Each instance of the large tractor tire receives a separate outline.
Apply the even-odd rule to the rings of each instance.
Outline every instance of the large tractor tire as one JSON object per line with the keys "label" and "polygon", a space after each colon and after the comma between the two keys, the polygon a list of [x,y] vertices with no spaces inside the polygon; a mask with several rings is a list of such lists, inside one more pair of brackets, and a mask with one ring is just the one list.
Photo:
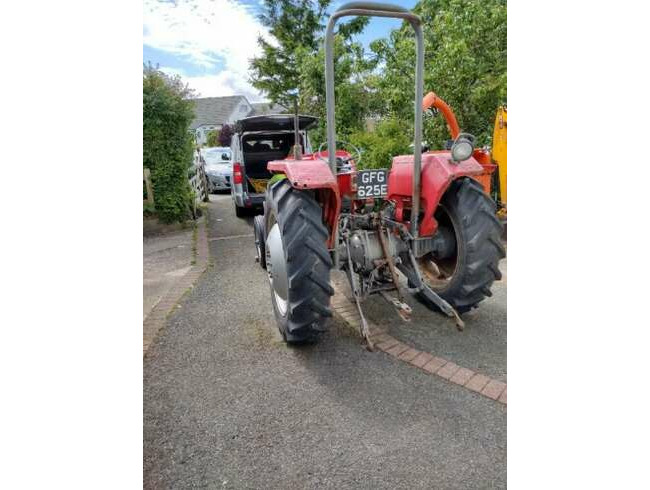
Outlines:
{"label": "large tractor tire", "polygon": [[314,341],[327,329],[327,320],[332,314],[329,304],[334,291],[330,284],[330,270],[333,265],[326,244],[329,233],[322,221],[322,210],[310,191],[304,191],[293,189],[288,180],[284,179],[269,187],[266,198],[266,262],[270,285],[273,308],[280,332],[287,343],[298,343]]}
{"label": "large tractor tire", "polygon": [[[502,226],[496,216],[496,205],[476,180],[466,177],[454,181],[443,197],[434,215],[439,225],[439,232],[448,238],[449,246],[437,254],[429,253],[418,260],[423,280],[428,286],[449,303],[460,313],[466,312],[477,306],[479,302],[492,295],[490,288],[495,280],[500,280],[502,276],[498,268],[499,260],[505,256],[505,250],[501,242]],[[420,294],[418,298],[433,309],[439,309]]]}

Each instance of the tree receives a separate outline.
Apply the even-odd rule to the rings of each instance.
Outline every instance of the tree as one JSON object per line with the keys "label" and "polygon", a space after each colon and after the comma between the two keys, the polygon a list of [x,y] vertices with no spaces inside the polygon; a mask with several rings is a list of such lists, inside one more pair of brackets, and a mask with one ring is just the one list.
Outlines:
{"label": "tree", "polygon": [[[326,12],[331,0],[263,0],[263,13],[258,17],[276,41],[272,44],[260,36],[257,41],[262,50],[262,56],[251,59],[250,68],[252,85],[266,94],[272,101],[293,108],[293,91],[301,86],[301,75],[306,57],[316,55],[322,42],[322,34]],[[355,34],[359,33],[368,22],[367,18],[361,17],[340,25],[338,29],[339,35],[348,40]]]}
{"label": "tree", "polygon": [[231,139],[234,133],[233,127],[227,124],[224,124],[221,129],[218,136],[218,142],[219,146],[226,147],[230,147],[231,143]]}
{"label": "tree", "polygon": [[[335,88],[335,116],[336,132],[338,140],[346,140],[354,132],[363,131],[366,118],[377,111],[379,107],[376,98],[373,79],[376,62],[365,58],[363,47],[358,43],[346,41],[342,36],[335,36],[334,52],[335,64],[334,76]],[[319,122],[311,135],[313,143],[320,145],[326,138],[326,108],[324,67],[325,61],[324,46],[314,54],[303,51],[298,55],[302,65],[300,81],[300,105],[304,111],[317,117]]]}
{"label": "tree", "polygon": [[362,150],[361,160],[359,164],[359,168],[390,168],[393,156],[407,154],[412,152],[410,146],[412,139],[412,134],[405,129],[402,122],[394,118],[387,118],[378,122],[375,130],[370,132],[364,131],[357,132],[350,135],[350,141],[356,146]]}
{"label": "tree", "polygon": [[[413,10],[422,18],[425,41],[425,92],[432,90],[449,103],[456,115],[461,128],[476,135],[479,146],[491,142],[492,125],[496,108],[506,101],[507,89],[507,13],[505,0],[421,0]],[[385,104],[381,113],[394,115],[405,121],[412,121],[415,54],[413,30],[409,25],[403,25],[400,29],[392,31],[388,38],[371,43],[371,49],[385,65],[383,76],[379,78],[378,89]],[[437,117],[430,123],[425,124],[425,141],[440,148],[449,137],[443,117]]]}
{"label": "tree", "polygon": [[189,128],[194,115],[194,110],[190,98],[194,93],[177,77],[170,77],[151,65],[145,65],[143,73],[143,166],[150,169],[155,199],[155,208],[160,220],[164,222],[183,221],[188,217],[192,197],[188,181],[188,171],[192,161],[193,141]]}
{"label": "tree", "polygon": [[206,144],[208,147],[212,147],[219,146],[219,134],[220,134],[218,130],[211,130],[207,132],[206,139]]}
{"label": "tree", "polygon": [[[507,16],[505,0],[421,0],[413,10],[422,17],[425,42],[425,93],[432,89],[453,107],[462,129],[477,135],[477,144],[482,145],[490,142],[495,109],[506,101],[506,52]],[[337,25],[334,54],[335,62],[336,133],[339,140],[352,139],[367,146],[378,142],[371,136],[364,136],[365,122],[369,117],[376,120],[387,119],[387,124],[377,126],[377,131],[382,130],[381,150],[373,151],[364,161],[372,165],[384,160],[385,156],[404,147],[402,135],[406,135],[412,143],[415,51],[413,30],[407,22],[393,31],[386,38],[371,42],[369,54],[352,38],[366,26],[367,18],[362,17]],[[311,136],[316,148],[325,140],[325,97],[323,28],[329,0],[309,1],[288,0],[278,1],[265,0],[263,14],[260,18],[277,42],[271,44],[260,38],[263,55],[251,61],[251,80],[254,86],[266,93],[273,101],[292,107],[291,91],[298,88],[300,111],[318,116],[318,124]],[[441,148],[450,136],[442,116],[430,120],[425,118],[424,139],[433,148]]]}

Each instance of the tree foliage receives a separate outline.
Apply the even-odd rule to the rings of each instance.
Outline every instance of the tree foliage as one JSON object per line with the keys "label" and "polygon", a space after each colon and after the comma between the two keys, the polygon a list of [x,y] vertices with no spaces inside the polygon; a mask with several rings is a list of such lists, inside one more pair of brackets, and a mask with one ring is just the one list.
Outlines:
{"label": "tree foliage", "polygon": [[206,139],[206,146],[210,147],[214,147],[219,146],[219,136],[220,132],[217,130],[211,130],[207,132]]}
{"label": "tree foliage", "polygon": [[263,0],[263,12],[259,17],[260,22],[267,27],[276,42],[272,44],[260,36],[257,41],[262,50],[262,56],[252,59],[250,64],[252,85],[267,94],[272,101],[280,103],[290,107],[292,100],[289,93],[298,87],[300,72],[297,56],[297,52],[302,48],[315,53],[318,47],[318,34],[323,28],[322,22],[329,0],[318,0],[314,2],[310,0]]}
{"label": "tree foliage", "polygon": [[219,146],[226,147],[230,147],[231,143],[231,139],[234,133],[234,130],[232,126],[227,124],[224,124],[219,132],[218,138],[218,142]]}
{"label": "tree foliage", "polygon": [[[342,36],[335,36],[334,50],[335,68],[334,74],[335,84],[335,119],[337,139],[346,140],[353,133],[364,130],[366,118],[379,110],[377,95],[372,82],[376,61],[365,58],[363,48],[359,43],[347,42]],[[315,53],[304,52],[300,54],[302,68],[300,82],[300,106],[304,111],[317,117],[319,123],[312,132],[312,140],[317,145],[326,140],[326,108],[324,67],[325,63],[324,46]]]}
{"label": "tree foliage", "polygon": [[410,146],[412,139],[412,132],[410,132],[404,127],[404,123],[395,118],[387,118],[378,122],[374,131],[360,131],[350,135],[350,142],[362,150],[362,155],[361,160],[359,163],[359,168],[386,168],[390,167],[393,156],[406,154],[411,152]]}
{"label": "tree foliage", "polygon": [[[273,44],[260,36],[257,41],[262,50],[262,55],[251,60],[250,71],[252,85],[266,94],[271,101],[293,108],[293,91],[302,89],[305,78],[305,63],[311,60],[322,48],[322,36],[328,14],[327,9],[332,0],[264,0],[262,13],[259,18],[263,25],[269,28],[269,32],[273,38]],[[338,28],[338,36],[349,42],[353,35],[358,34],[368,22],[367,18],[360,17],[346,23],[341,23]],[[318,90],[324,94],[324,82]],[[301,102],[305,100],[301,96]]]}
{"label": "tree foliage", "polygon": [[[425,43],[425,93],[432,90],[446,101],[454,110],[461,128],[477,136],[478,145],[488,144],[491,140],[492,126],[497,107],[505,102],[507,93],[507,12],[505,0],[421,0],[413,10],[422,18]],[[413,31],[410,25],[404,25],[399,29],[392,31],[388,38],[371,43],[371,49],[385,65],[383,76],[379,78],[379,90],[385,103],[384,114],[393,114],[403,120],[412,119],[415,48]],[[425,126],[425,140],[436,147],[441,147],[449,137],[444,118],[438,117]]]}
{"label": "tree foliage", "polygon": [[192,103],[189,99],[193,94],[179,77],[170,77],[148,64],[144,67],[143,80],[143,166],[151,170],[156,210],[160,220],[164,222],[182,221],[187,218],[192,198],[188,180],[188,170],[192,161],[193,141],[189,128],[194,115]]}
{"label": "tree foliage", "polygon": [[[507,68],[506,59],[507,12],[505,0],[421,0],[413,10],[422,17],[425,42],[425,93],[432,90],[448,102],[456,114],[462,129],[475,135],[479,146],[490,143],[495,110],[506,101]],[[353,38],[366,26],[367,18],[357,18],[349,22],[337,24],[335,51],[336,133],[339,140],[349,139],[364,147],[364,166],[387,166],[395,152],[412,151],[415,47],[413,30],[408,23],[370,44],[370,51],[366,52]],[[251,82],[273,101],[292,107],[291,91],[298,88],[300,111],[318,116],[319,124],[311,134],[316,147],[325,139],[325,90],[323,32],[330,0],[264,0],[264,13],[260,18],[275,39],[273,45],[259,38],[263,55],[251,61]],[[432,149],[442,148],[449,135],[443,117],[425,119],[424,138]],[[366,134],[365,123],[368,118],[379,121],[373,134]]]}

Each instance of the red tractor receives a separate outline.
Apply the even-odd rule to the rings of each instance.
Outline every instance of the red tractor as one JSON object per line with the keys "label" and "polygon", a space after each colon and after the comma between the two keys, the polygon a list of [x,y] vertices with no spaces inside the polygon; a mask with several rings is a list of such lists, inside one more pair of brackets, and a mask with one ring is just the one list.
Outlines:
{"label": "red tractor", "polygon": [[[460,329],[463,325],[459,315],[477,306],[490,292],[491,284],[502,277],[497,264],[506,255],[500,239],[502,228],[495,214],[496,205],[476,179],[485,174],[470,134],[457,134],[450,150],[421,153],[424,46],[420,18],[402,7],[371,2],[352,2],[341,7],[330,17],[325,38],[326,60],[327,150],[303,156],[297,147],[291,158],[269,162],[267,167],[274,175],[267,188],[264,215],[256,217],[254,225],[258,259],[268,272],[273,307],[280,331],[288,344],[313,340],[327,328],[327,319],[331,316],[330,297],[335,293],[330,283],[330,270],[335,267],[346,272],[360,313],[362,334],[370,342],[360,302],[371,294],[379,293],[392,303],[403,318],[408,319],[411,310],[404,300],[404,292],[411,293],[433,309],[453,318]],[[361,154],[355,147],[355,155],[337,148],[334,118],[333,30],[337,19],[345,16],[374,16],[404,19],[414,27],[416,40],[414,154],[394,157],[391,169],[356,170]],[[398,271],[407,279],[400,283]]]}

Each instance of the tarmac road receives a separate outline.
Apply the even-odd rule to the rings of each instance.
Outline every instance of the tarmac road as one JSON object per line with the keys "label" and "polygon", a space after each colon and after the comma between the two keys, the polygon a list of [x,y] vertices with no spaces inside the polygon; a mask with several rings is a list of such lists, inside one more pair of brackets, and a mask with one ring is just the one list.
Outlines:
{"label": "tarmac road", "polygon": [[[274,321],[266,275],[254,260],[254,245],[252,236],[252,219],[236,219],[229,194],[213,196],[209,211],[210,249],[212,264],[151,346],[144,361],[144,488],[504,488],[506,484],[506,406],[416,369],[385,354],[366,352],[349,328],[333,321],[331,329],[317,345],[293,349],[282,344]],[[447,358],[472,369],[481,364],[505,371],[505,283],[503,293],[487,300],[488,309],[480,329],[472,329],[469,352],[462,359],[454,357],[463,344],[456,338],[440,341],[441,326],[425,330],[419,323],[432,324],[432,315],[419,310],[412,323],[420,349],[431,343],[448,346]],[[496,345],[501,335],[503,345],[489,348],[492,354],[483,355],[475,345]],[[503,360],[490,359],[502,354]]]}

